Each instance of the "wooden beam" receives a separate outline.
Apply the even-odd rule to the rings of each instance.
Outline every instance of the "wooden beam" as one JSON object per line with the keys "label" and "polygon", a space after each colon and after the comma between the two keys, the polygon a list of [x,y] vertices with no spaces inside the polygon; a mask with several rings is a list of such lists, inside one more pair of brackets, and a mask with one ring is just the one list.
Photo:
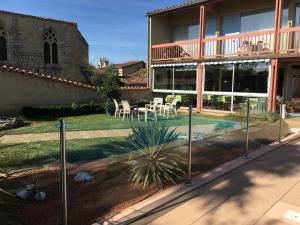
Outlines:
{"label": "wooden beam", "polygon": [[203,89],[202,85],[203,79],[203,67],[201,63],[198,64],[197,81],[197,111],[199,114],[202,110],[202,96],[203,90],[201,89]]}

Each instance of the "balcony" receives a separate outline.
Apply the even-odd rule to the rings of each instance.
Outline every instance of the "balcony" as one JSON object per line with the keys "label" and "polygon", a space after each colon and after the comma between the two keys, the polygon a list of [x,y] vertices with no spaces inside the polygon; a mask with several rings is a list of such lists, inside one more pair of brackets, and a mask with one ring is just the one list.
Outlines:
{"label": "balcony", "polygon": [[[300,27],[293,27],[289,28],[281,28],[278,33],[278,50],[275,52],[275,29],[256,32],[246,33],[233,35],[207,38],[200,40],[198,39],[186,41],[156,45],[152,45],[152,62],[163,61],[188,60],[200,60],[221,58],[226,59],[246,57],[249,58],[255,58],[265,56],[276,56],[300,53]],[[200,55],[200,42],[203,49]]]}

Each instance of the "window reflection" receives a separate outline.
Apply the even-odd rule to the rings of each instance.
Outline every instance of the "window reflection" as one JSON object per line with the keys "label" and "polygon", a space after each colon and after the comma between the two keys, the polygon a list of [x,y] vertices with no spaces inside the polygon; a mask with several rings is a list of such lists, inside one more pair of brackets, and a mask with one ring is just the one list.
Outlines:
{"label": "window reflection", "polygon": [[205,72],[205,91],[211,91],[228,92],[232,92],[232,86],[233,66],[231,65],[210,65],[212,66],[207,66]]}
{"label": "window reflection", "polygon": [[235,69],[234,90],[234,92],[258,93],[267,93],[268,81],[269,68],[266,63],[258,63],[254,64],[236,64]]}

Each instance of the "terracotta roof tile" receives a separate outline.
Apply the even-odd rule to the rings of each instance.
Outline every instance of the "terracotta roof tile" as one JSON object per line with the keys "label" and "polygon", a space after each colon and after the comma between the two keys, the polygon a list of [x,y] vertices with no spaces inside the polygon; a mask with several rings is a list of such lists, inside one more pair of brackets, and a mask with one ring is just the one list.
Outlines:
{"label": "terracotta roof tile", "polygon": [[[87,89],[96,90],[97,90],[97,87],[92,85],[89,85],[75,81],[68,80],[64,78],[60,77],[47,75],[40,73],[33,73],[32,71],[16,68],[10,66],[4,65],[2,66],[0,66],[0,71],[10,71],[19,73],[26,76],[30,76],[39,79],[44,79],[55,82],[60,82],[64,83],[68,85],[71,85],[75,87],[82,87]],[[121,90],[145,90],[149,89],[149,88],[141,86],[124,86],[126,87],[121,87]]]}
{"label": "terracotta roof tile", "polygon": [[97,89],[96,86],[90,86],[92,85],[87,86],[83,86],[83,84],[79,82],[68,80],[63,78],[59,78],[54,76],[47,75],[40,73],[34,73],[31,71],[22,69],[21,71],[19,68],[9,67],[5,65],[0,67],[0,70],[3,70],[16,72],[24,75],[31,76],[35,78],[47,79],[48,80],[57,82],[61,82],[77,87],[81,86],[86,88],[95,90]]}

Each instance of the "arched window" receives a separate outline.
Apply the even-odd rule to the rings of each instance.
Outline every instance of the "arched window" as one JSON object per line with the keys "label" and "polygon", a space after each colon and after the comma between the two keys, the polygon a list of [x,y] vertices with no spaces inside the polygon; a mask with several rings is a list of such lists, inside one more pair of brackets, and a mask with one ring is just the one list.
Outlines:
{"label": "arched window", "polygon": [[0,61],[7,61],[7,50],[6,35],[3,31],[0,31]]}
{"label": "arched window", "polygon": [[51,60],[50,44],[48,42],[44,42],[44,63],[48,64],[52,63],[51,62],[50,58]]}
{"label": "arched window", "polygon": [[56,48],[58,48],[56,43],[54,43],[56,42],[52,43],[52,63],[54,64],[58,64],[58,49]]}
{"label": "arched window", "polygon": [[58,48],[56,36],[52,29],[51,28],[45,33],[44,38],[44,63],[49,64],[58,64]]}

